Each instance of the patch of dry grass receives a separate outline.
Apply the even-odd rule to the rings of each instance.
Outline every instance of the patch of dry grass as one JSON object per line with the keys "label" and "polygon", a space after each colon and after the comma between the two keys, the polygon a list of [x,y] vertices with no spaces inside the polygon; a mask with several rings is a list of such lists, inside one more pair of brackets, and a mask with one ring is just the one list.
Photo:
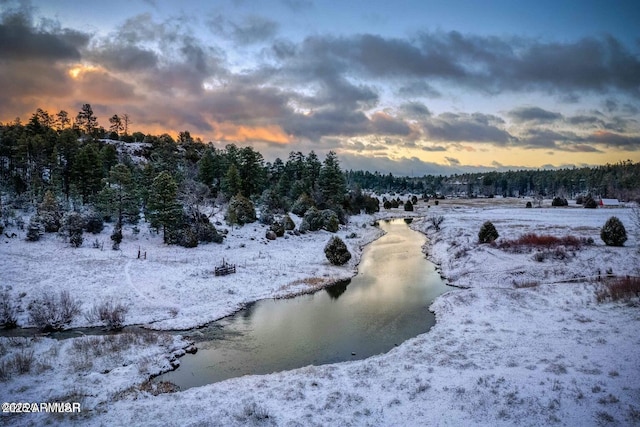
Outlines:
{"label": "patch of dry grass", "polygon": [[611,278],[607,280],[600,286],[596,292],[596,298],[598,302],[610,301],[627,300],[634,297],[640,296],[640,277],[625,276],[627,277],[621,277]]}
{"label": "patch of dry grass", "polygon": [[540,235],[533,233],[529,233],[523,235],[516,239],[508,240],[502,240],[498,243],[496,243],[496,247],[506,251],[520,253],[534,248],[539,249],[544,249],[548,250],[560,247],[578,249],[583,246],[593,244],[593,240],[571,236],[558,237],[551,235]]}

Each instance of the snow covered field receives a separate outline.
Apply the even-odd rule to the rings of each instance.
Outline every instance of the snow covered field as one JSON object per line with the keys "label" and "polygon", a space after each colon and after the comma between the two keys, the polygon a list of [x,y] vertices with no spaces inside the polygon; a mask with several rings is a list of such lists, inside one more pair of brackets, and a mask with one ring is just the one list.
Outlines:
{"label": "snow covered field", "polygon": [[[639,425],[640,419],[640,305],[637,297],[628,302],[596,302],[599,275],[640,275],[640,259],[629,209],[524,208],[524,200],[489,199],[469,201],[446,200],[428,209],[420,201],[412,227],[429,235],[428,255],[453,285],[466,287],[440,296],[432,306],[438,323],[427,333],[406,342],[386,354],[359,361],[301,369],[262,376],[249,376],[175,393],[154,395],[144,383],[149,374],[163,370],[186,344],[178,338],[134,336],[114,345],[114,338],[103,337],[90,348],[122,348],[113,363],[105,350],[89,364],[84,354],[91,354],[80,338],[62,342],[41,338],[30,343],[1,338],[0,356],[4,362],[17,353],[33,350],[39,365],[27,374],[13,374],[3,382],[0,394],[3,401],[45,401],[61,398],[82,400],[84,412],[70,416],[18,414],[0,419],[16,425],[64,424],[119,425],[519,425]],[[43,287],[67,288],[87,308],[102,297],[117,296],[132,304],[126,323],[150,323],[155,328],[189,327],[226,315],[251,300],[299,292],[353,274],[358,256],[346,267],[330,267],[321,251],[330,234],[322,232],[264,243],[262,226],[250,225],[231,233],[225,243],[190,249],[164,247],[154,235],[127,236],[120,253],[91,248],[88,236],[84,248],[72,249],[54,237],[33,245],[13,238],[2,246],[3,284],[10,285],[13,297],[27,291],[22,306]],[[536,250],[513,253],[494,246],[477,244],[478,229],[485,220],[492,221],[501,235],[497,242],[530,233],[593,238],[594,244],[553,256]],[[599,237],[600,227],[613,214],[622,220],[630,237],[623,248],[606,247]],[[358,216],[340,234],[343,238],[355,231],[357,239],[345,239],[352,253],[379,234],[370,224],[372,217]],[[210,271],[223,257],[239,266],[238,274],[215,279]],[[428,227],[431,222],[419,217],[444,215],[440,232]],[[406,216],[402,210],[391,210],[375,216]],[[147,252],[147,260],[137,260],[138,247]],[[26,322],[26,313],[21,313],[19,324]]]}

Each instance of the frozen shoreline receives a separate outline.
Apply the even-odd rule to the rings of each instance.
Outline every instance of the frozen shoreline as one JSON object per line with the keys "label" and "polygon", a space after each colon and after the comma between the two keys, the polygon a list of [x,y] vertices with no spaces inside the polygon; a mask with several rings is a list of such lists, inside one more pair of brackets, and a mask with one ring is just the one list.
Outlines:
{"label": "frozen shoreline", "polygon": [[[639,302],[595,302],[597,283],[588,281],[564,283],[557,282],[612,271],[615,275],[636,274],[640,261],[628,209],[524,209],[520,199],[515,207],[451,201],[415,213],[411,216],[438,214],[446,216],[440,232],[427,231],[427,221],[415,219],[411,227],[429,235],[427,254],[454,286],[466,287],[439,297],[430,308],[436,313],[437,323],[429,332],[407,341],[389,352],[365,360],[305,368],[261,376],[247,376],[181,392],[156,396],[140,391],[114,397],[99,388],[91,390],[91,382],[79,382],[96,397],[87,398],[87,407],[95,409],[77,421],[82,424],[182,425],[186,424],[239,425],[258,422],[276,425],[402,425],[409,419],[421,425],[494,425],[603,424],[634,425],[640,421],[640,362],[638,328],[640,324]],[[492,220],[503,238],[513,239],[527,232],[593,237],[595,244],[568,254],[567,259],[535,261],[532,253],[508,253],[492,247],[476,244],[478,230],[483,221]],[[631,235],[624,248],[607,248],[599,239],[599,228],[610,215],[618,215]],[[11,419],[28,426],[29,417]],[[362,232],[354,227],[340,233]],[[408,216],[405,212],[395,211],[394,216]],[[12,391],[20,385],[11,380]],[[328,278],[340,276],[330,271]],[[380,212],[380,219],[390,212]]]}

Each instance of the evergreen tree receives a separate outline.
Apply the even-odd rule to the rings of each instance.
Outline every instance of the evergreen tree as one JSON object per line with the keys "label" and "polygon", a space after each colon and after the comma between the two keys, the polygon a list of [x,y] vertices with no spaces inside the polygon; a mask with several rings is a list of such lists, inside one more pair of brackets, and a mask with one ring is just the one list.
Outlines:
{"label": "evergreen tree", "polygon": [[136,193],[136,187],[130,169],[123,164],[119,164],[111,168],[108,178],[105,181],[105,185],[99,195],[98,209],[103,216],[115,216],[117,221],[116,226],[121,229],[125,221],[134,224],[138,222],[139,216],[139,200]]}
{"label": "evergreen tree", "polygon": [[222,185],[222,189],[225,195],[229,198],[241,192],[242,186],[242,181],[239,173],[237,168],[235,164],[231,164],[227,171]]}
{"label": "evergreen tree", "polygon": [[336,153],[331,150],[327,155],[320,171],[319,180],[319,188],[322,201],[330,208],[336,208],[342,204],[346,190],[346,180],[340,168]]}
{"label": "evergreen tree", "polygon": [[81,111],[77,113],[75,125],[87,135],[90,136],[94,136],[94,134],[98,125],[97,122],[97,118],[94,114],[91,105],[87,103],[88,104],[83,104]]}
{"label": "evergreen tree", "polygon": [[241,192],[246,197],[250,197],[256,194],[260,194],[264,181],[264,163],[262,155],[251,147],[243,147],[239,153],[239,159],[240,161],[238,169],[241,182]]}
{"label": "evergreen tree", "polygon": [[202,156],[198,163],[198,180],[212,189],[216,176],[215,163],[213,151],[211,149],[207,149]]}
{"label": "evergreen tree", "polygon": [[102,185],[103,171],[99,153],[95,144],[88,144],[79,150],[75,158],[72,171],[73,183],[82,197],[83,203],[87,203],[100,189]]}
{"label": "evergreen tree", "polygon": [[622,222],[616,217],[612,216],[607,220],[605,224],[601,230],[601,238],[607,246],[623,246],[627,239],[627,233],[625,228]]}
{"label": "evergreen tree", "polygon": [[180,206],[176,201],[178,185],[171,175],[167,172],[161,172],[153,180],[150,190],[148,205],[148,214],[151,225],[156,228],[162,227],[164,243],[167,243],[167,231],[174,228],[179,228],[181,224],[182,210]]}

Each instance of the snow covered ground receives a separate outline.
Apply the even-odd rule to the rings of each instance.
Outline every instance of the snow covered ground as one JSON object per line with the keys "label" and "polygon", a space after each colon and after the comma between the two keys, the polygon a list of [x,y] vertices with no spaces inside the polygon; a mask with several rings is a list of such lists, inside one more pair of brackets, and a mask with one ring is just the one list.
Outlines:
{"label": "snow covered ground", "polygon": [[[44,419],[54,424],[129,425],[549,425],[638,425],[640,421],[640,306],[638,298],[625,302],[596,302],[599,275],[640,275],[640,258],[629,209],[525,208],[523,199],[490,199],[469,201],[444,200],[428,209],[421,201],[412,226],[430,236],[427,252],[452,284],[465,287],[440,296],[432,306],[438,323],[427,333],[407,341],[390,352],[364,360],[295,370],[262,376],[249,376],[175,393],[153,395],[143,383],[146,375],[161,369],[186,343],[161,337],[145,346],[143,337],[132,338],[119,353],[125,374],[98,357],[88,369],[75,362],[83,353],[81,339],[58,342],[44,338],[23,346],[33,349],[39,362],[51,360],[50,366],[5,378],[0,394],[3,401],[47,401],[75,391],[69,400],[82,396],[84,411],[78,417],[17,414],[5,420],[17,425],[40,425]],[[262,227],[250,225],[232,232],[226,243],[190,249],[163,247],[153,235],[129,236],[120,254],[85,247],[75,251],[51,236],[42,247],[12,240],[2,246],[3,283],[10,283],[12,296],[27,292],[24,301],[43,287],[67,288],[87,306],[102,296],[115,294],[133,304],[127,321],[150,323],[155,327],[191,326],[225,315],[247,302],[264,297],[304,291],[309,286],[353,274],[357,257],[346,268],[329,267],[321,250],[330,234],[325,232],[264,243]],[[538,256],[536,250],[515,253],[476,243],[479,228],[486,219],[493,222],[504,241],[529,233],[592,238],[595,244],[553,256]],[[606,247],[599,238],[600,227],[613,214],[622,220],[631,236],[623,248]],[[355,231],[359,237],[345,240],[353,252],[378,235],[373,227],[362,228],[372,217],[361,216],[339,234],[343,237]],[[238,274],[217,279],[208,274],[222,257],[239,265]],[[2,338],[0,352],[3,362],[14,356],[23,344]],[[440,232],[428,227],[431,215],[444,215]],[[147,251],[147,260],[136,259],[138,246]],[[406,216],[400,209],[375,215]]]}

